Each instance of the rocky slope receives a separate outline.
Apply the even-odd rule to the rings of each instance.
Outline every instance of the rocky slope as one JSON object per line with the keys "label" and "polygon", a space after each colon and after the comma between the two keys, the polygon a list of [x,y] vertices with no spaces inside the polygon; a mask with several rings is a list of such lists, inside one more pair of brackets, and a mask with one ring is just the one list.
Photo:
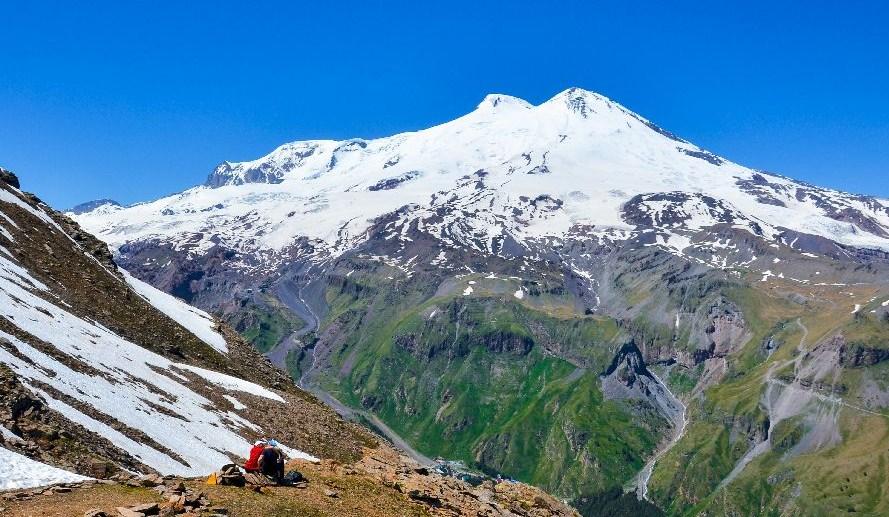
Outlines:
{"label": "rocky slope", "polygon": [[[130,207],[100,206],[76,219],[112,245],[117,260],[136,277],[224,318],[293,374],[308,389],[377,417],[426,455],[462,460],[477,468],[535,483],[567,498],[591,498],[614,489],[634,490],[670,513],[767,513],[772,507],[791,513],[882,512],[886,485],[882,455],[864,455],[889,445],[863,430],[884,428],[887,394],[885,338],[889,326],[889,201],[830,190],[734,164],[658,127],[607,98],[573,88],[538,106],[505,95],[491,95],[466,116],[430,129],[373,140],[294,142],[254,161],[219,165],[204,185],[170,197]],[[867,480],[837,479],[837,465],[871,472]]]}
{"label": "rocky slope", "polygon": [[[77,224],[17,188],[17,179],[4,170],[0,191],[0,371],[4,403],[0,406],[5,453],[29,458],[87,475],[105,477],[119,470],[186,475],[203,474],[244,453],[250,440],[261,434],[280,434],[294,457],[311,457],[295,447],[323,456],[356,457],[370,438],[360,430],[343,423],[330,411],[299,390],[230,329],[204,313],[119,271],[105,245],[79,228]],[[4,478],[2,488],[30,484],[27,469]],[[342,444],[331,443],[341,437]]]}
{"label": "rocky slope", "polygon": [[489,480],[477,485],[451,478],[409,462],[393,450],[383,446],[364,455],[360,461],[347,465],[327,460],[315,464],[297,460],[287,465],[288,469],[298,469],[305,479],[292,487],[262,487],[208,486],[201,480],[146,476],[123,479],[119,482],[92,482],[70,483],[49,488],[4,493],[0,503],[4,505],[4,515],[12,517],[39,515],[47,517],[100,517],[113,516],[134,517],[182,515],[287,517],[308,515],[323,517],[390,517],[395,516],[428,517],[453,517],[469,515],[487,517],[576,517],[576,512],[566,505],[527,485]]}

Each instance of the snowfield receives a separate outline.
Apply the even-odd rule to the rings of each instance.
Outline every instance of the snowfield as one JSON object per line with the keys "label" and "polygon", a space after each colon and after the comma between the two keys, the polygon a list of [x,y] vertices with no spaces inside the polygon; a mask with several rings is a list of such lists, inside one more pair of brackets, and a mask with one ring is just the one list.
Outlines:
{"label": "snowfield", "polygon": [[[546,237],[563,237],[577,226],[594,226],[596,232],[633,230],[621,210],[637,195],[683,192],[692,196],[677,202],[643,201],[639,209],[669,236],[683,229],[699,229],[727,220],[738,227],[774,239],[782,228],[821,236],[852,246],[889,250],[889,202],[819,188],[731,163],[667,132],[601,95],[572,88],[537,106],[507,95],[489,95],[470,114],[429,129],[372,140],[318,140],[287,143],[261,159],[237,163],[225,162],[214,171],[207,184],[159,200],[125,208],[108,204],[74,218],[116,248],[128,242],[158,239],[197,256],[218,244],[270,262],[302,236],[313,242],[320,257],[335,256],[366,240],[366,232],[375,219],[409,205],[411,209],[392,228],[392,238],[403,238],[405,227],[412,222],[450,245],[463,245],[494,253],[496,238],[508,236],[522,243]],[[445,209],[442,222],[435,219]]]}
{"label": "snowfield", "polygon": [[[10,343],[23,358],[0,347],[0,361],[13,369],[24,384],[46,401],[49,407],[107,439],[139,460],[163,473],[187,476],[203,475],[228,462],[228,454],[244,455],[251,445],[237,432],[245,429],[258,430],[256,426],[236,415],[215,409],[212,402],[192,390],[176,370],[188,370],[224,389],[261,396],[284,403],[280,396],[258,385],[223,374],[173,362],[125,340],[103,327],[81,319],[30,292],[27,285],[37,282],[25,272],[19,272],[20,278],[0,277],[0,315],[34,337],[50,343],[73,362],[84,365],[95,374],[65,364],[11,335],[0,331],[0,339]],[[136,441],[60,398],[39,388],[37,384],[50,386],[61,395],[132,428],[141,431],[157,444],[175,454],[178,459],[152,445]],[[0,255],[0,273],[10,270],[10,262]]]}
{"label": "snowfield", "polygon": [[20,489],[37,487],[61,483],[78,482],[89,479],[33,460],[7,449],[0,447],[0,490]]}

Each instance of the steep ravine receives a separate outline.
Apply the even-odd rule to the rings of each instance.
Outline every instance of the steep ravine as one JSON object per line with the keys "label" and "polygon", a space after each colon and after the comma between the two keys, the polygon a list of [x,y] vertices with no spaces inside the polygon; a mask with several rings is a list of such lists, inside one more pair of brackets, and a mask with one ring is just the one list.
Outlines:
{"label": "steep ravine", "polygon": [[304,321],[304,326],[286,337],[265,355],[274,365],[286,370],[286,361],[290,352],[300,347],[302,337],[318,330],[321,321],[303,297],[303,287],[297,285],[295,281],[287,280],[279,282],[276,292],[278,299],[294,314]]}
{"label": "steep ravine", "polygon": [[[767,371],[764,382],[765,388],[761,403],[769,422],[765,439],[751,447],[736,464],[732,470],[719,484],[719,488],[724,488],[734,481],[752,461],[766,453],[775,450],[779,445],[772,440],[776,430],[781,423],[794,418],[806,418],[809,427],[804,437],[804,441],[809,449],[816,449],[841,442],[838,430],[839,413],[842,408],[881,417],[886,415],[844,401],[841,397],[831,394],[825,394],[810,386],[805,385],[800,380],[806,376],[804,371],[812,368],[811,362],[818,362],[817,357],[807,364],[806,359],[814,347],[807,345],[809,330],[801,320],[797,318],[796,323],[801,330],[802,334],[795,358],[774,364]],[[776,373],[793,365],[793,380],[789,382],[781,379]]]}
{"label": "steep ravine", "polygon": [[800,412],[804,403],[787,390],[791,386],[777,385],[778,391],[775,395],[776,383],[774,377],[776,372],[793,363],[795,372],[799,371],[800,365],[806,351],[806,343],[809,333],[808,329],[798,318],[796,322],[802,333],[797,350],[798,353],[794,359],[774,364],[769,368],[765,376],[765,392],[762,399],[762,404],[768,418],[768,429],[764,440],[752,447],[736,464],[730,473],[719,483],[719,488],[723,488],[733,481],[745,468],[753,460],[772,449],[772,443],[771,439],[776,426],[780,421]]}
{"label": "steep ravine", "polygon": [[413,460],[424,466],[431,466],[435,464],[433,460],[417,451],[405,440],[375,415],[366,411],[349,407],[345,405],[315,384],[300,384],[301,388],[310,392],[336,411],[339,415],[348,420],[359,420],[364,419],[369,422],[395,446]]}
{"label": "steep ravine", "polygon": [[649,500],[648,495],[648,484],[654,468],[658,460],[661,458],[679,442],[685,432],[687,425],[687,407],[667,386],[654,372],[648,371],[651,375],[670,397],[670,402],[681,407],[683,411],[679,414],[679,418],[673,417],[673,433],[669,441],[662,445],[647,463],[637,477],[637,495],[642,499]]}

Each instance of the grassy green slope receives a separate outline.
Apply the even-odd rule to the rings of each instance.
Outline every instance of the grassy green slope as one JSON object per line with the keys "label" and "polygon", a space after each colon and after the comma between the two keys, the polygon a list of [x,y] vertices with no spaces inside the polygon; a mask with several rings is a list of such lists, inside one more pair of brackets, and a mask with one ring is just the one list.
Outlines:
{"label": "grassy green slope", "polygon": [[[860,515],[886,515],[889,510],[889,423],[886,416],[860,409],[862,402],[856,398],[870,381],[883,389],[889,384],[889,362],[867,363],[881,358],[880,351],[888,348],[889,322],[868,315],[866,308],[853,316],[846,307],[848,293],[816,292],[806,304],[790,303],[784,294],[753,288],[736,290],[729,295],[743,310],[755,334],[745,347],[729,358],[729,369],[724,379],[689,405],[690,423],[685,437],[660,461],[651,479],[651,493],[658,505],[675,515],[722,514],[743,515],[832,515],[852,513]],[[819,349],[839,335],[846,341],[845,351],[827,364],[837,372],[829,386],[805,383],[799,388],[816,395],[802,415],[817,413],[834,422],[841,439],[800,453],[794,449],[813,428],[803,415],[785,419],[773,428],[771,440],[772,449],[753,460],[729,483],[723,482],[754,441],[764,439],[769,422],[763,406],[769,375],[786,384],[795,380],[794,361],[799,358],[802,364],[818,361]],[[860,348],[866,351],[864,364],[855,367],[842,361]],[[772,355],[765,354],[761,345],[769,337],[780,346]],[[873,293],[853,293],[860,297],[870,297]]]}
{"label": "grassy green slope", "polygon": [[499,473],[538,485],[560,495],[575,496],[621,486],[640,470],[667,425],[647,404],[603,400],[598,376],[611,361],[615,348],[627,339],[612,319],[578,315],[566,317],[556,300],[515,300],[512,286],[499,296],[480,279],[473,297],[451,294],[424,298],[422,291],[403,286],[399,304],[366,277],[352,281],[367,283],[359,288],[342,288],[330,296],[331,315],[327,326],[337,328],[340,341],[332,355],[336,376],[328,376],[324,387],[346,403],[370,409],[425,454],[460,460],[491,473]]}
{"label": "grassy green slope", "polygon": [[[886,514],[889,491],[889,427],[884,416],[850,408],[871,394],[884,393],[889,383],[888,321],[877,311],[885,297],[874,297],[873,288],[798,287],[789,283],[715,282],[704,276],[674,283],[672,290],[632,288],[632,309],[623,321],[583,314],[550,276],[535,286],[477,275],[458,279],[389,278],[386,271],[364,269],[328,289],[329,315],[317,337],[330,355],[323,386],[346,403],[370,409],[427,455],[461,459],[478,468],[519,478],[563,496],[591,495],[627,484],[653,450],[667,425],[645,405],[603,400],[598,377],[621,344],[633,337],[654,351],[694,352],[713,307],[731,307],[742,313],[747,334],[725,359],[717,357],[691,368],[666,368],[667,383],[688,402],[689,423],[682,439],[657,464],[649,484],[651,498],[670,514],[832,515],[851,511],[867,515]],[[725,479],[754,444],[766,438],[770,416],[762,404],[770,380],[797,384],[811,399],[799,418],[788,418],[772,430],[774,449],[754,459],[730,482]],[[812,430],[812,418],[822,411],[842,438],[800,453],[796,448]],[[684,300],[682,326],[675,330],[664,313],[676,305],[675,298]],[[822,363],[834,373],[827,384],[812,377]],[[851,306],[857,300],[871,300],[853,315]],[[838,335],[845,344],[831,356]],[[469,296],[462,295],[467,284],[474,287]],[[703,392],[699,382],[713,383]]]}
{"label": "grassy green slope", "polygon": [[245,307],[229,319],[229,323],[249,342],[261,353],[266,353],[287,336],[304,324],[272,298],[267,297],[264,304],[252,304]]}

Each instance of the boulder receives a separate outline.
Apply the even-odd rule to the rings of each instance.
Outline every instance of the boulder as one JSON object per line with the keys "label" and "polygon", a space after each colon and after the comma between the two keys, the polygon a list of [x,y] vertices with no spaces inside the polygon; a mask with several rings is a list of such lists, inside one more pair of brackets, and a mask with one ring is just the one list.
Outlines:
{"label": "boulder", "polygon": [[90,476],[99,479],[104,479],[109,477],[115,470],[114,464],[108,461],[99,459],[90,459],[87,469]]}
{"label": "boulder", "polygon": [[163,478],[156,474],[151,474],[140,477],[139,483],[144,487],[151,488],[163,484]]}
{"label": "boulder", "polygon": [[183,495],[174,495],[169,497],[168,501],[165,506],[166,507],[171,508],[178,512],[184,510],[186,505],[186,497]]}
{"label": "boulder", "polygon": [[116,510],[118,513],[119,517],[146,517],[144,513],[134,511],[128,508],[124,507],[117,507]]}
{"label": "boulder", "polygon": [[147,503],[130,507],[130,510],[139,513],[149,516],[157,515],[160,509],[158,503]]}

